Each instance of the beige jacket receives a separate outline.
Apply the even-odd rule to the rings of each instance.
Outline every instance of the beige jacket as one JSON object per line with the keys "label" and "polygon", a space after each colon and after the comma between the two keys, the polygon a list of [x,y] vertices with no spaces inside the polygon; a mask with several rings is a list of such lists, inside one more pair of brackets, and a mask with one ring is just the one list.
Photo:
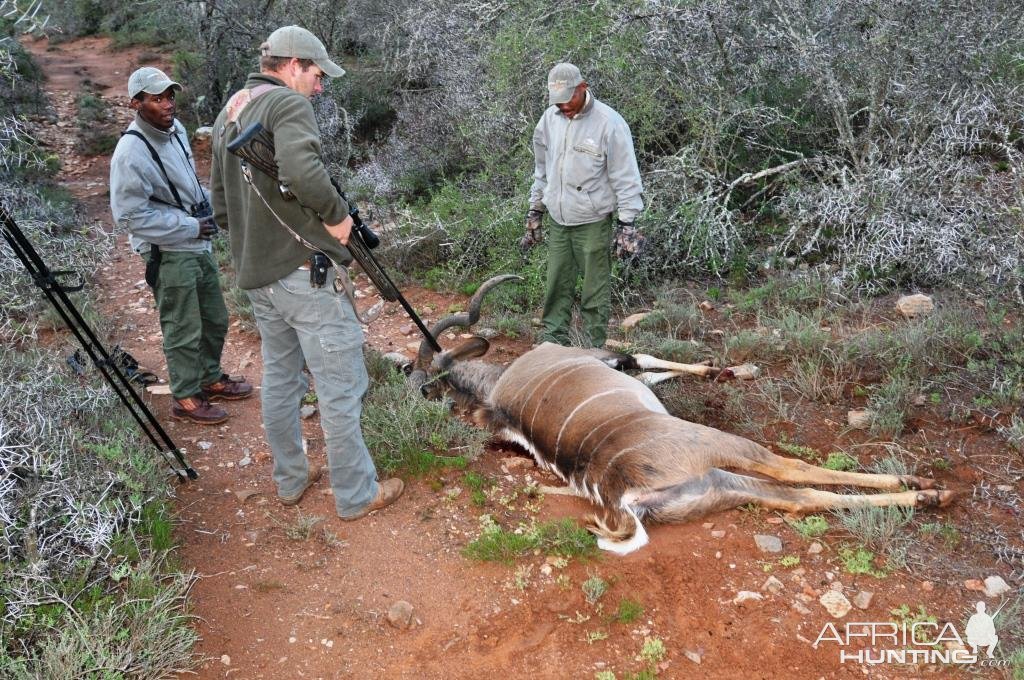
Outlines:
{"label": "beige jacket", "polygon": [[566,118],[556,106],[550,106],[540,118],[533,135],[535,162],[534,180],[530,191],[530,205],[535,208],[542,204],[555,222],[566,227],[595,222],[617,211],[619,220],[631,223],[643,208],[642,195],[643,189],[634,150],[630,129],[622,117],[610,107],[597,100],[588,92],[584,109],[572,119]]}

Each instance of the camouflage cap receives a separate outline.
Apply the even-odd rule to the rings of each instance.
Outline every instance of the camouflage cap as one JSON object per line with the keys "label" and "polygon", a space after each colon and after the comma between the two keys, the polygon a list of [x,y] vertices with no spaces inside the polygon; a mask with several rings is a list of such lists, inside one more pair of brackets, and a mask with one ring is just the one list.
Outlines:
{"label": "camouflage cap", "polygon": [[554,105],[568,102],[572,97],[576,87],[584,81],[578,68],[570,63],[559,63],[552,68],[548,75],[549,104]]}
{"label": "camouflage cap", "polygon": [[344,75],[345,71],[330,59],[324,44],[309,31],[299,26],[292,25],[279,28],[274,31],[260,47],[261,56],[288,57],[312,60],[328,77],[335,78]]}
{"label": "camouflage cap", "polygon": [[170,87],[174,87],[180,90],[182,86],[168,77],[164,72],[157,68],[146,66],[138,69],[131,74],[128,81],[128,94],[131,99],[142,92],[150,94],[161,94]]}

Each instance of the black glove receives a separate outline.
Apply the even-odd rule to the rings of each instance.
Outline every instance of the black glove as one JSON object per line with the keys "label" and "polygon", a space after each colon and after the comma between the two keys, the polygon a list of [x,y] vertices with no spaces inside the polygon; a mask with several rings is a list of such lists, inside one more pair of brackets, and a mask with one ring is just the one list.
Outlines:
{"label": "black glove", "polygon": [[198,218],[199,226],[199,232],[197,238],[204,240],[211,240],[213,236],[218,233],[218,226],[215,221],[213,216],[205,216],[207,217]]}
{"label": "black glove", "polygon": [[530,209],[526,214],[525,233],[519,243],[520,250],[525,254],[535,245],[543,241],[542,223],[544,211],[535,209]]}
{"label": "black glove", "polygon": [[616,257],[622,260],[626,260],[635,256],[642,250],[647,240],[641,235],[632,222],[624,222],[620,220],[616,220],[616,225],[613,240],[613,251]]}

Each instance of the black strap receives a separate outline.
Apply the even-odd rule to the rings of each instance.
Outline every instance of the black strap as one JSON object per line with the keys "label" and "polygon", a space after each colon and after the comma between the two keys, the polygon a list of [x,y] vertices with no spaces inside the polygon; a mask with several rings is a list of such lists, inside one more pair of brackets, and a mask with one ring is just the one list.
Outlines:
{"label": "black strap", "polygon": [[[164,176],[170,190],[176,202],[178,208],[187,213],[189,212],[185,207],[182,201],[179,193],[176,187],[169,177],[164,165],[155,149],[146,137],[140,131],[128,129],[123,133],[132,135],[142,140],[145,145]],[[185,150],[184,146],[176,133],[172,136],[177,140],[187,160],[190,157]],[[155,201],[169,205],[166,201],[151,197]]]}

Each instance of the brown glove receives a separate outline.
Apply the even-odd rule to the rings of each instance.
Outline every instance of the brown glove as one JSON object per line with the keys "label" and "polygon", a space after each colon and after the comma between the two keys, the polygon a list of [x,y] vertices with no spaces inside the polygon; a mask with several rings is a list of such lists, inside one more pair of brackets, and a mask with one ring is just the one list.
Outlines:
{"label": "brown glove", "polygon": [[531,209],[527,212],[525,226],[525,233],[519,243],[520,250],[525,254],[535,245],[541,243],[543,240],[542,223],[543,219],[543,211],[535,209]]}
{"label": "brown glove", "polygon": [[646,243],[646,240],[631,222],[624,222],[617,219],[613,240],[613,251],[616,257],[622,260],[627,260],[635,256],[642,250]]}

